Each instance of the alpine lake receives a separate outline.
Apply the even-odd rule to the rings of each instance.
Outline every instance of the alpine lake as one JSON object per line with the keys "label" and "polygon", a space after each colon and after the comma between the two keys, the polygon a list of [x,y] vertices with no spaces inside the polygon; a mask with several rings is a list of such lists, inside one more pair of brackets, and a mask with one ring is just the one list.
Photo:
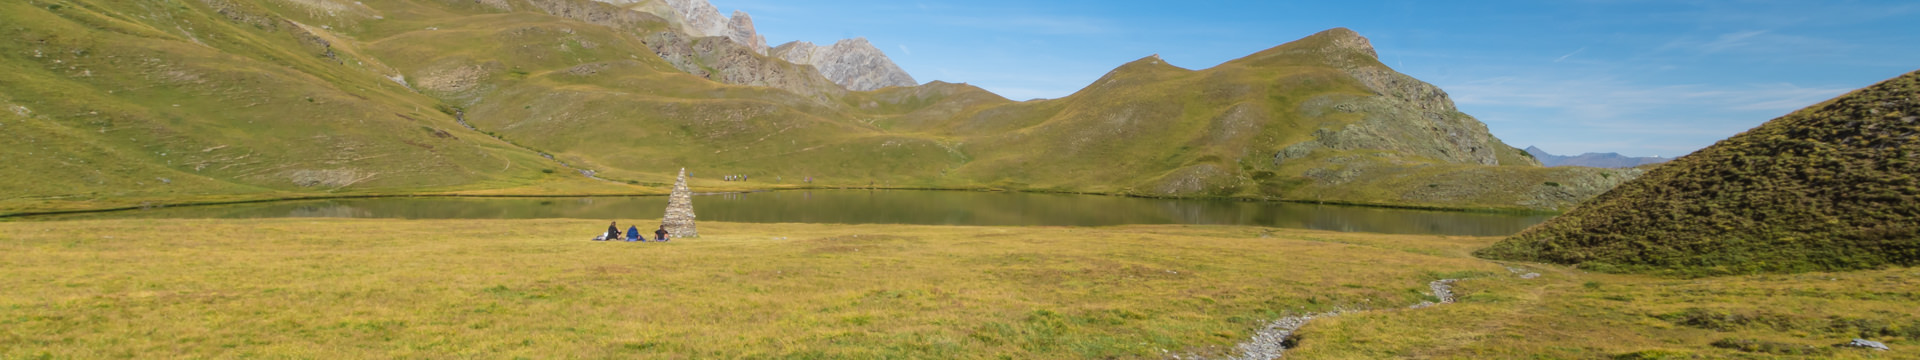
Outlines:
{"label": "alpine lake", "polygon": [[[1553,216],[1544,214],[1480,213],[1292,203],[1199,199],[1158,199],[1112,196],[1009,192],[902,190],[790,190],[765,192],[702,194],[692,198],[699,221],[760,223],[889,224],[989,226],[1106,226],[1151,224],[1239,225],[1373,233],[1463,236],[1507,236]],[[449,219],[601,219],[626,223],[660,218],[667,201],[666,196],[634,196],[630,197],[398,197],[281,201],[239,204],[171,207],[91,213],[33,216],[21,220],[327,218]]]}

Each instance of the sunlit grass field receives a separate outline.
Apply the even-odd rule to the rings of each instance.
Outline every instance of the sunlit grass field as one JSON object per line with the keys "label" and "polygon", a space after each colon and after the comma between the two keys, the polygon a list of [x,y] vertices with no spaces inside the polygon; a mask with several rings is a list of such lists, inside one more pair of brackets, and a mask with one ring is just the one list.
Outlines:
{"label": "sunlit grass field", "polygon": [[[1460,303],[1422,310],[1379,311],[1318,320],[1303,329],[1303,345],[1287,358],[1439,357],[1444,358],[1585,358],[1640,354],[1698,354],[1712,357],[1787,356],[1711,346],[1723,338],[1820,346],[1814,357],[1859,356],[1865,351],[1824,348],[1868,329],[1898,351],[1874,355],[1897,359],[1913,355],[1919,269],[1691,280],[1588,274],[1567,268],[1522,265],[1546,276],[1522,280],[1501,265],[1467,255],[1497,238],[1362,234],[1261,228],[1169,225],[1091,228],[701,223],[702,238],[643,243],[587,241],[607,224],[598,220],[392,220],[277,219],[0,222],[0,330],[0,358],[206,357],[381,358],[1163,358],[1171,354],[1224,355],[1267,321],[1289,314],[1344,309],[1397,309],[1429,299],[1427,281],[1459,277]],[[1859,320],[1843,330],[1829,316]]]}

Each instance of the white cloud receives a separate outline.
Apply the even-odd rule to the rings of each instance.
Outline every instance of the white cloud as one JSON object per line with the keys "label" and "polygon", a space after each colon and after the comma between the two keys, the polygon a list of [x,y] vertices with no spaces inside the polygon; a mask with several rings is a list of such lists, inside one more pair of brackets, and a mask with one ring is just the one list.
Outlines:
{"label": "white cloud", "polygon": [[1759,31],[1747,31],[1724,34],[1720,35],[1717,39],[1698,46],[1701,51],[1712,53],[1718,53],[1729,49],[1742,48],[1749,46],[1754,43],[1751,39],[1767,33],[1768,31],[1761,30]]}
{"label": "white cloud", "polygon": [[903,55],[911,56],[912,55],[912,51],[905,45],[901,44],[897,46],[901,49]]}
{"label": "white cloud", "polygon": [[1799,58],[1820,57],[1849,52],[1859,46],[1840,40],[1778,33],[1770,30],[1750,30],[1718,34],[1709,39],[1698,36],[1684,36],[1670,41],[1657,49],[1661,51],[1676,51],[1684,53],[1705,54],[1730,54],[1775,56]]}
{"label": "white cloud", "polygon": [[1570,53],[1561,56],[1552,62],[1557,63],[1562,62],[1575,55],[1585,51],[1588,48],[1582,47]]}

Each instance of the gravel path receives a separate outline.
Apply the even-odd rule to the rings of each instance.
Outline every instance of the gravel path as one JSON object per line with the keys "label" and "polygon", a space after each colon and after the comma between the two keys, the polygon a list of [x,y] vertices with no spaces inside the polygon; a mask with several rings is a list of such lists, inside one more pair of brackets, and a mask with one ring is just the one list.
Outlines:
{"label": "gravel path", "polygon": [[[1336,310],[1331,312],[1317,313],[1283,317],[1273,321],[1257,332],[1247,341],[1236,345],[1239,354],[1221,359],[1225,360],[1263,360],[1282,359],[1285,351],[1298,345],[1293,333],[1314,319],[1364,312],[1370,310]],[[1420,309],[1455,302],[1456,298],[1452,286],[1458,279],[1442,279],[1428,283],[1432,293],[1439,301],[1438,303],[1426,301],[1410,306],[1409,309]],[[1538,273],[1527,273],[1519,276],[1524,279],[1532,279],[1538,277]],[[1185,357],[1175,355],[1169,357],[1175,359],[1205,359],[1190,355]],[[1519,269],[1509,267],[1510,272],[1521,273]]]}

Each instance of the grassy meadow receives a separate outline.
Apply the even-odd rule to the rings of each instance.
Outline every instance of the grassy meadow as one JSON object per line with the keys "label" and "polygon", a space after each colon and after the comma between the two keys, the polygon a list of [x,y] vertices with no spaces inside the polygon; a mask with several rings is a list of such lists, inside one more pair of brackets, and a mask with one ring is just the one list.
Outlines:
{"label": "grassy meadow", "polygon": [[1287,314],[1345,309],[1395,309],[1432,299],[1425,284],[1439,278],[1459,278],[1460,303],[1425,310],[1372,312],[1318,320],[1303,329],[1304,345],[1288,358],[1491,357],[1587,358],[1620,355],[1694,354],[1715,357],[1793,357],[1782,344],[1817,346],[1813,357],[1910,357],[1906,351],[1877,354],[1824,347],[1863,334],[1901,350],[1920,345],[1916,269],[1691,280],[1585,273],[1561,267],[1525,265],[1546,276],[1521,280],[1503,266],[1468,255],[1498,238],[1367,234],[1220,226],[1026,227],[702,223],[703,238],[660,243],[587,242],[606,222],[595,220],[395,220],[273,219],[0,222],[0,323],[0,358],[207,357],[381,358],[1162,358],[1170,354],[1223,355],[1267,321]]}

